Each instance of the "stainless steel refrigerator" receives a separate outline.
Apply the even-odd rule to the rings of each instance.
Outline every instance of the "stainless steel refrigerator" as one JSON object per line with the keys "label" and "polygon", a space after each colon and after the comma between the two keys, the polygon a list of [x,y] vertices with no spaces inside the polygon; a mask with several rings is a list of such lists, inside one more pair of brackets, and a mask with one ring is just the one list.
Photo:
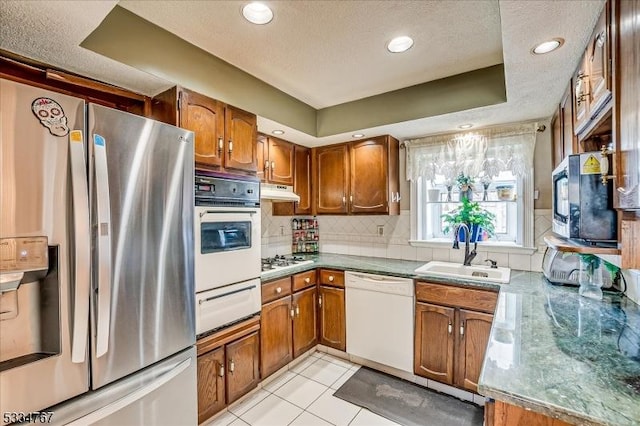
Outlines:
{"label": "stainless steel refrigerator", "polygon": [[0,78],[0,207],[0,411],[2,424],[18,421],[33,421],[34,412],[54,424],[145,425],[197,424],[197,407],[193,251],[193,133],[178,128],[60,94]]}

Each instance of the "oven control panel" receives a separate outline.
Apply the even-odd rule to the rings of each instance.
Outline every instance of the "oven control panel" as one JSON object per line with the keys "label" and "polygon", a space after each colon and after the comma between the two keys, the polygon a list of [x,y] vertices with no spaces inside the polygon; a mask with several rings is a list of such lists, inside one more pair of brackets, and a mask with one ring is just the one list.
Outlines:
{"label": "oven control panel", "polygon": [[209,176],[196,174],[195,179],[195,206],[241,206],[256,207],[260,205],[260,186],[259,181],[253,181]]}

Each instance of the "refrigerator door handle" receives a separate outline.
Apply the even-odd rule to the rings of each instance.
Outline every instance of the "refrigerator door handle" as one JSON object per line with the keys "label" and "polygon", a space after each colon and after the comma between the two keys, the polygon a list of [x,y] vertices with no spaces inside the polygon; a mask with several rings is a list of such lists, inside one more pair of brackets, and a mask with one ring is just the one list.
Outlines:
{"label": "refrigerator door handle", "polygon": [[96,423],[103,419],[141,399],[152,392],[161,387],[168,382],[179,375],[184,371],[191,366],[192,358],[188,358],[172,366],[168,372],[163,374],[154,381],[123,397],[87,415],[67,424],[67,426],[82,426]]}
{"label": "refrigerator door handle", "polygon": [[71,350],[71,358],[73,363],[84,363],[87,351],[90,283],[90,233],[88,193],[84,143],[83,133],[79,130],[72,130],[69,135],[69,146],[74,216],[74,234],[75,238],[74,251],[75,264],[74,277],[74,304]]}
{"label": "refrigerator door handle", "polygon": [[97,253],[98,259],[97,263],[98,271],[97,290],[96,355],[97,359],[108,352],[110,325],[111,293],[111,226],[108,177],[106,150],[106,141],[101,135],[93,134],[94,150],[94,163],[96,187],[97,217]]}

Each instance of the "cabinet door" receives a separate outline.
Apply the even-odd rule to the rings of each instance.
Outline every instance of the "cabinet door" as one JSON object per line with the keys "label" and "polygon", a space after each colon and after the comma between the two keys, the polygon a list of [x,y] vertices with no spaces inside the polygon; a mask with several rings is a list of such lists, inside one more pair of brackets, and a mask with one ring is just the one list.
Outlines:
{"label": "cabinet door", "polygon": [[296,194],[300,196],[300,201],[294,205],[295,214],[310,214],[312,213],[311,160],[311,150],[308,148],[296,145],[295,148],[295,168],[294,191]]}
{"label": "cabinet door", "polygon": [[198,422],[201,423],[206,420],[225,407],[224,363],[224,350],[221,346],[220,348],[206,353],[198,357],[197,364],[198,410]]}
{"label": "cabinet door", "polygon": [[349,209],[351,213],[387,213],[389,208],[388,199],[388,150],[386,138],[382,137],[353,143],[350,147],[350,184]]}
{"label": "cabinet door", "polygon": [[572,154],[578,153],[577,144],[577,140],[574,134],[573,111],[573,106],[571,92],[571,84],[561,100],[560,107],[562,134],[563,155],[560,161],[565,157]]}
{"label": "cabinet door", "polygon": [[293,358],[297,357],[317,344],[317,332],[318,328],[316,302],[317,300],[317,289],[314,287],[298,292],[293,295],[292,303],[295,313],[293,324]]}
{"label": "cabinet door", "polygon": [[477,384],[484,359],[485,354],[494,315],[461,309],[460,308],[457,327],[459,343],[457,352],[456,367],[456,385],[477,393]]}
{"label": "cabinet door", "polygon": [[314,191],[317,201],[317,214],[336,214],[347,213],[348,179],[348,145],[342,144],[318,148],[317,147],[316,154],[317,169],[316,174],[316,183]]}
{"label": "cabinet door", "polygon": [[268,157],[270,164],[269,181],[277,184],[288,185],[294,185],[294,144],[275,138],[269,137],[269,157]]}
{"label": "cabinet door", "polygon": [[454,339],[455,309],[426,303],[416,303],[415,316],[414,366],[414,373],[418,375],[453,385]]}
{"label": "cabinet door", "polygon": [[200,165],[207,166],[221,166],[222,162],[224,131],[225,122],[224,115],[224,105],[220,102],[194,92],[182,89],[180,96],[179,126],[186,129],[193,131],[195,135],[194,142],[194,148],[195,162]]}
{"label": "cabinet door", "polygon": [[319,286],[319,311],[320,315],[319,326],[320,330],[319,337],[319,343],[342,351],[346,351],[346,334],[345,299],[345,290],[341,288],[335,288],[324,286]]}
{"label": "cabinet door", "polygon": [[226,345],[227,379],[227,403],[230,404],[256,387],[260,381],[259,366],[259,339],[258,332],[256,331],[238,340]]}
{"label": "cabinet door", "polygon": [[640,1],[635,0],[617,2],[618,54],[616,61],[618,87],[616,91],[618,110],[616,114],[615,135],[616,145],[616,169],[617,177],[616,184],[617,188],[616,207],[622,209],[640,209],[640,62],[639,58],[640,46]]}
{"label": "cabinet door", "polygon": [[257,147],[256,142],[257,130],[256,117],[255,115],[231,106],[227,105],[225,109],[225,154],[224,168],[233,169],[249,172],[257,172]]}
{"label": "cabinet door", "polygon": [[610,58],[610,39],[609,35],[610,9],[610,4],[607,2],[601,14],[587,47],[587,58],[589,62],[589,78],[591,94],[590,109],[590,116],[593,118],[598,114],[600,110],[611,97],[611,87],[610,68],[609,64]]}
{"label": "cabinet door", "polygon": [[260,335],[261,343],[261,367],[262,377],[265,378],[292,360],[292,347],[291,343],[292,335],[292,316],[291,297],[288,296],[262,306]]}
{"label": "cabinet door", "polygon": [[[516,406],[499,401],[495,401],[495,404],[490,405],[489,407],[485,406],[485,413],[488,414],[485,418],[490,417],[493,423],[484,423],[488,426],[570,426],[570,424],[558,419],[551,418],[541,413],[539,413]],[[491,409],[493,413],[489,412]]]}
{"label": "cabinet door", "polygon": [[574,131],[577,136],[587,125],[590,119],[589,110],[589,105],[591,93],[590,92],[589,84],[587,55],[585,54],[581,59],[577,70],[572,79],[573,83],[572,93],[574,116]]}
{"label": "cabinet door", "polygon": [[553,168],[557,167],[560,163],[564,157],[563,142],[562,135],[562,121],[560,113],[561,109],[558,107],[550,123],[551,129],[552,157]]}
{"label": "cabinet door", "polygon": [[268,149],[268,137],[262,134],[258,134],[256,142],[257,158],[257,171],[256,175],[262,182],[266,182],[269,177],[269,170],[270,164],[268,161],[269,156]]}

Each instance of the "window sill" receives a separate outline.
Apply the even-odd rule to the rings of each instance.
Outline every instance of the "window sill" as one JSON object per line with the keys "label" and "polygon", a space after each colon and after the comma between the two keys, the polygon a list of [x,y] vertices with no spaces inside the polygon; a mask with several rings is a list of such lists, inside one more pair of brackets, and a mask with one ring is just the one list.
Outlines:
{"label": "window sill", "polygon": [[[488,251],[499,253],[512,253],[532,255],[539,250],[535,247],[525,247],[514,244],[516,243],[493,241],[478,242],[478,249]],[[452,244],[452,241],[448,239],[433,239],[431,240],[409,240],[409,244],[414,247],[443,248],[451,248]],[[465,243],[461,242],[462,246]]]}

